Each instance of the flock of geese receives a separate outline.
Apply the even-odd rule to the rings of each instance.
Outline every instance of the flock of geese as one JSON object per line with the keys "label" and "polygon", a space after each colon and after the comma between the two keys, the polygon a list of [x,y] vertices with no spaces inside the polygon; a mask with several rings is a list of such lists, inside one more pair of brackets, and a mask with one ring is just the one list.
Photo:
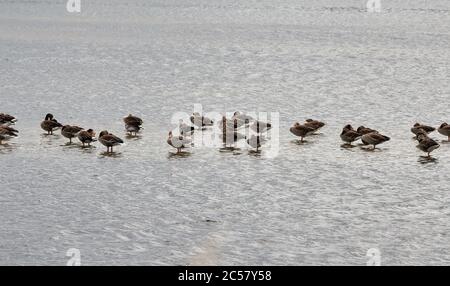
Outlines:
{"label": "flock of geese", "polygon": [[[221,131],[221,138],[225,146],[234,147],[239,140],[246,140],[247,144],[258,151],[267,140],[265,133],[272,128],[272,123],[256,120],[249,115],[236,111],[230,119],[225,116],[216,124]],[[49,112],[39,126],[51,136],[57,130],[61,129],[61,135],[70,140],[68,144],[72,144],[72,140],[76,138],[80,141],[83,147],[90,146],[94,142],[98,141],[107,148],[108,153],[113,152],[113,147],[125,143],[121,138],[105,130],[100,132],[97,138],[93,129],[86,129],[73,125],[64,125],[58,122],[53,115]],[[192,136],[196,130],[209,128],[214,126],[214,120],[194,112],[190,118],[192,124],[188,124],[180,120],[177,135],[170,131],[168,135],[167,143],[177,149],[177,153],[192,146]],[[341,140],[350,148],[354,142],[360,140],[365,145],[372,146],[371,150],[375,149],[377,145],[387,142],[390,138],[376,130],[362,126],[355,129],[349,124],[344,126],[340,135]],[[426,153],[429,159],[433,151],[440,147],[439,143],[428,136],[436,130],[450,140],[450,124],[444,123],[438,128],[417,123],[410,129],[418,143],[417,148]],[[308,119],[302,124],[297,122],[289,129],[292,134],[300,138],[300,142],[304,142],[304,138],[314,134],[325,125],[322,121]],[[4,141],[18,136],[19,131],[13,128],[18,119],[8,114],[0,113],[0,145]],[[123,118],[126,132],[132,136],[136,136],[142,128],[143,120],[131,114]],[[239,131],[243,128],[249,128],[254,133],[248,138]]]}

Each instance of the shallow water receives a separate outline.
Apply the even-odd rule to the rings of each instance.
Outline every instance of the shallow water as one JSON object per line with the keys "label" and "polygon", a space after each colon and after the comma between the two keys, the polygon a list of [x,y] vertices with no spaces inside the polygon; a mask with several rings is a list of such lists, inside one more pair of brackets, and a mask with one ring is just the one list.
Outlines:
{"label": "shallow water", "polygon": [[[188,264],[309,265],[365,265],[367,249],[378,248],[384,265],[423,264],[450,264],[449,211],[450,143],[433,152],[434,161],[422,158],[409,130],[415,121],[436,125],[450,120],[448,112],[450,52],[450,10],[447,1],[382,1],[383,13],[365,13],[365,1],[335,0],[308,1],[166,0],[156,1],[82,0],[82,13],[74,15],[65,11],[65,1],[0,1],[0,111],[17,115],[20,137],[0,147],[0,230],[0,265],[66,265],[68,248],[79,248],[83,265],[184,265]],[[166,139],[174,112],[193,113],[194,103],[202,104],[205,111],[280,112],[280,144],[278,157],[270,158],[252,153],[244,146],[237,152],[197,147],[183,155],[173,155]],[[145,127],[140,138],[129,139],[110,157],[99,143],[86,149],[66,145],[61,135],[44,136],[38,126],[46,112],[51,112],[62,122],[99,130],[106,129],[125,138],[121,118],[131,112],[144,117]],[[342,148],[339,133],[345,123],[375,127],[393,139],[370,153],[360,148]],[[299,144],[289,132],[291,124],[311,117],[327,122],[320,135],[308,138],[306,144]],[[432,136],[440,140],[446,139],[435,132]]]}

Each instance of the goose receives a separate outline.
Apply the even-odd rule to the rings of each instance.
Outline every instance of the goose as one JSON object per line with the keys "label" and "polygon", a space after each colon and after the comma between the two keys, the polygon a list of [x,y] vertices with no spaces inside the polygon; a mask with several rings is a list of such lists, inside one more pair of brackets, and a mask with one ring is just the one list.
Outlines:
{"label": "goose", "polygon": [[259,121],[257,120],[251,125],[250,129],[257,133],[262,133],[267,131],[271,129],[272,127],[271,123]]}
{"label": "goose", "polygon": [[188,136],[193,134],[195,129],[195,127],[193,126],[187,125],[189,124],[184,123],[182,119],[180,119],[179,124],[179,133],[182,135]]}
{"label": "goose", "polygon": [[177,149],[177,153],[180,153],[182,149],[187,148],[192,142],[192,140],[182,135],[177,136],[173,136],[172,131],[170,131],[168,136],[167,143],[171,146]]}
{"label": "goose", "polygon": [[64,125],[61,130],[61,134],[65,137],[69,139],[69,144],[72,144],[72,138],[73,138],[77,137],[81,130],[82,132],[83,128],[77,126],[65,125]]}
{"label": "goose", "polygon": [[326,125],[325,124],[324,122],[323,122],[311,119],[307,119],[305,123],[304,124],[305,126],[313,128],[316,132],[317,131]]}
{"label": "goose", "polygon": [[449,125],[446,123],[442,123],[442,125],[438,128],[438,132],[443,135],[448,137],[448,141],[450,141],[450,125]]}
{"label": "goose", "polygon": [[45,132],[46,130],[48,135],[53,135],[53,132],[58,129],[62,127],[62,123],[61,125],[54,117],[51,113],[48,113],[45,117],[44,121],[41,122],[41,127]]}
{"label": "goose", "polygon": [[418,134],[421,129],[425,131],[425,132],[429,134],[430,133],[436,130],[436,128],[429,126],[417,123],[416,122],[412,128],[411,127],[411,132],[415,134],[417,139]]}
{"label": "goose", "polygon": [[107,147],[107,152],[113,152],[113,147],[124,143],[124,141],[118,137],[112,134],[105,130],[105,131],[100,132],[98,139],[98,141],[102,144]]}
{"label": "goose", "polygon": [[190,118],[191,122],[196,126],[200,128],[208,127],[209,126],[213,126],[213,120],[210,119],[206,117],[202,116],[197,112],[195,112]]}
{"label": "goose", "polygon": [[15,117],[8,114],[2,113],[0,113],[0,125],[8,125],[6,126],[13,125],[16,121],[17,123],[17,119]]}
{"label": "goose", "polygon": [[91,143],[96,141],[95,136],[95,132],[92,130],[94,129],[89,129],[86,131],[82,131],[78,134],[78,138],[84,147],[85,147],[85,145],[86,143],[89,147]]}
{"label": "goose", "polygon": [[419,144],[416,147],[422,151],[428,153],[428,158],[432,157],[430,155],[432,151],[433,151],[440,147],[440,145],[434,140],[423,134],[419,134],[418,137]]}
{"label": "goose", "polygon": [[0,126],[0,146],[2,143],[2,141],[11,139],[11,138],[19,136],[17,135],[18,131],[17,130],[8,126]]}
{"label": "goose", "polygon": [[247,144],[253,148],[256,148],[256,152],[259,152],[259,148],[266,142],[266,139],[262,136],[257,136],[253,135],[248,139],[247,140]]}
{"label": "goose", "polygon": [[[380,133],[377,130],[369,128],[363,126],[359,126],[356,131],[362,136],[366,134],[373,133]],[[370,144],[361,137],[361,140],[364,145],[370,145]]]}
{"label": "goose", "polygon": [[373,150],[377,147],[375,146],[381,144],[390,140],[390,137],[383,135],[377,132],[372,132],[362,135],[361,140],[367,145],[373,145]]}
{"label": "goose", "polygon": [[341,134],[340,135],[341,140],[351,145],[352,142],[356,141],[361,138],[361,134],[359,133],[355,130],[353,128],[350,124],[347,124],[343,129]]}
{"label": "goose", "polygon": [[125,122],[125,127],[126,131],[131,134],[132,136],[134,132],[135,137],[142,128],[143,120],[140,118],[131,114],[127,115],[129,116],[123,118],[124,124]]}
{"label": "goose", "polygon": [[296,136],[301,137],[301,142],[304,142],[304,137],[308,136],[308,135],[312,134],[317,130],[307,125],[301,125],[301,124],[297,122],[290,128],[290,132]]}

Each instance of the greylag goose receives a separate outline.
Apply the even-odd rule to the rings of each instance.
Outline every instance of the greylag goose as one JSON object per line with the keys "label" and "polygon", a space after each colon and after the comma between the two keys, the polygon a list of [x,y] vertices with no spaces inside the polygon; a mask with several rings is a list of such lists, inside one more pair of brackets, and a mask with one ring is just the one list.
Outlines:
{"label": "greylag goose", "polygon": [[361,140],[367,145],[373,145],[373,149],[375,149],[377,144],[378,145],[381,144],[390,140],[390,138],[377,132],[370,132],[372,133],[367,133],[363,135],[362,134]]}
{"label": "greylag goose", "polygon": [[78,137],[84,148],[86,143],[89,147],[91,143],[96,141],[95,136],[95,132],[92,130],[94,129],[88,129],[87,131],[83,131],[79,132]]}
{"label": "greylag goose", "polygon": [[354,130],[352,126],[348,124],[343,129],[341,134],[340,135],[341,140],[351,145],[352,142],[356,141],[361,138],[361,134]]}
{"label": "greylag goose", "polygon": [[427,135],[423,134],[419,134],[418,137],[419,144],[416,147],[422,151],[428,153],[428,158],[432,157],[430,155],[432,151],[433,151],[440,147],[440,145],[434,140],[428,137]]}
{"label": "greylag goose", "polygon": [[168,136],[167,143],[171,146],[177,149],[177,153],[180,153],[182,149],[189,147],[191,145],[192,141],[190,138],[186,138],[185,136],[181,135],[177,136],[173,136],[172,131],[170,131]]}
{"label": "greylag goose", "polygon": [[130,113],[127,117],[123,118],[123,120],[125,124],[125,128],[127,132],[132,136],[134,132],[135,137],[136,136],[138,132],[142,129],[143,121],[142,119],[136,116],[134,116],[131,114]]}
{"label": "greylag goose", "polygon": [[416,139],[417,138],[420,130],[423,130],[428,134],[436,130],[436,128],[429,126],[417,123],[416,122],[412,128],[411,127],[411,132],[416,135]]}
{"label": "greylag goose", "polygon": [[72,138],[73,138],[77,137],[81,130],[82,132],[83,128],[77,126],[65,125],[64,125],[61,130],[61,134],[65,137],[69,139],[69,144],[72,144]]}
{"label": "greylag goose", "polygon": [[49,114],[46,115],[44,121],[41,122],[41,128],[45,131],[46,131],[48,135],[53,135],[53,132],[58,129],[62,127],[62,124],[61,124],[55,119],[53,115],[49,113]]}
{"label": "greylag goose", "polygon": [[213,126],[213,120],[210,119],[206,117],[202,116],[197,112],[195,112],[190,118],[191,122],[196,126],[200,128],[208,127],[209,126]]}
{"label": "greylag goose", "polygon": [[[359,126],[357,129],[357,132],[362,136],[366,134],[373,133],[380,133],[377,130],[369,128],[363,126]],[[362,141],[364,145],[370,145],[370,143],[366,141],[362,138],[361,137],[361,141]]]}
{"label": "greylag goose", "polygon": [[308,136],[308,135],[312,134],[317,130],[307,125],[302,125],[297,122],[290,128],[290,132],[296,136],[300,137],[301,138],[301,142],[304,142],[304,137]]}
{"label": "greylag goose", "polygon": [[450,141],[450,125],[446,124],[448,123],[444,123],[438,128],[438,132],[443,135],[448,137],[448,141]]}
{"label": "greylag goose", "polygon": [[107,147],[107,152],[113,152],[113,147],[124,143],[124,141],[118,137],[112,134],[111,134],[107,131],[101,131],[99,135],[98,140],[100,143]]}
{"label": "greylag goose", "polygon": [[17,135],[18,131],[17,130],[8,126],[0,126],[0,144],[2,144],[2,141],[11,139],[11,138],[19,136]]}

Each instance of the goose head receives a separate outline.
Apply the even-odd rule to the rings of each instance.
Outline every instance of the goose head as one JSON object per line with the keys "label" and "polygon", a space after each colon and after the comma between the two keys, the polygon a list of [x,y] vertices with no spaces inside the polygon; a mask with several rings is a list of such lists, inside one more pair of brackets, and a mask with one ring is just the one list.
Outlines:
{"label": "goose head", "polygon": [[108,131],[104,130],[105,131],[101,131],[99,135],[99,139],[100,138],[104,136],[109,134]]}
{"label": "goose head", "polygon": [[49,113],[47,114],[46,114],[45,118],[46,122],[48,120],[53,120],[54,117],[53,114]]}
{"label": "goose head", "polygon": [[425,134],[424,133],[420,133],[417,138],[419,142],[420,142],[426,139],[427,138],[429,137]]}
{"label": "goose head", "polygon": [[93,137],[95,137],[96,134],[95,133],[93,129],[88,129],[87,132],[88,133]]}
{"label": "goose head", "polygon": [[351,124],[348,124],[344,126],[344,129],[351,130],[353,130],[353,128]]}

